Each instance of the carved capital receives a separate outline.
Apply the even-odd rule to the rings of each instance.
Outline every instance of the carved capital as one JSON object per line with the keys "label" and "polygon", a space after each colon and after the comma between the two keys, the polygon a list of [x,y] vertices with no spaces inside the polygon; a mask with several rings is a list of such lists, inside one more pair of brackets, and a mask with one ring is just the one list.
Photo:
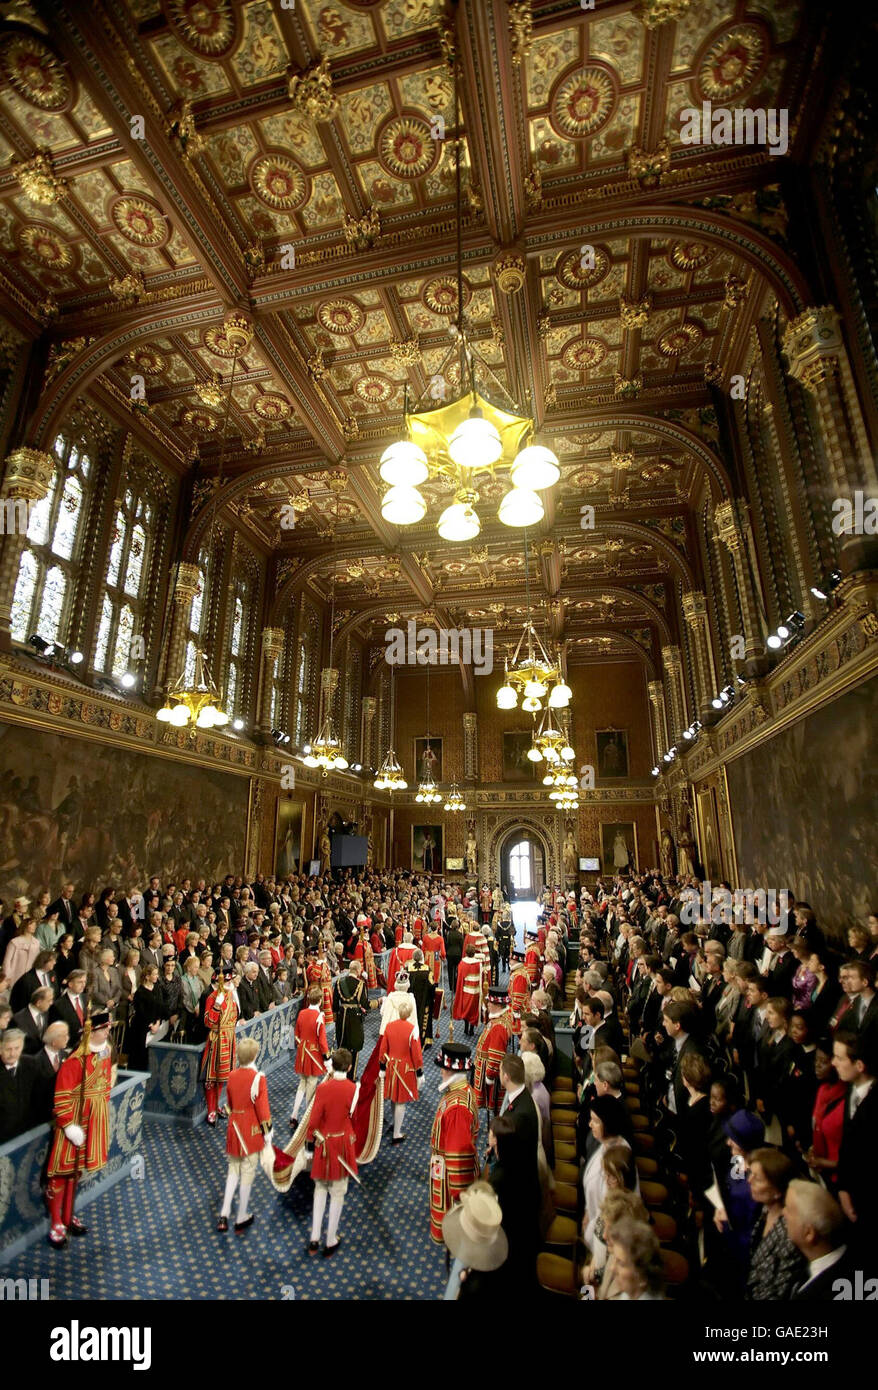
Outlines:
{"label": "carved capital", "polygon": [[178,568],[174,594],[174,601],[182,606],[190,603],[198,592],[201,584],[201,575],[197,565],[186,562],[181,562]]}
{"label": "carved capital", "polygon": [[789,361],[789,373],[810,389],[824,379],[826,368],[819,369],[818,365],[837,358],[843,350],[839,312],[831,305],[806,310],[789,324],[783,336],[783,350]]}
{"label": "carved capital", "polygon": [[670,671],[675,671],[681,669],[681,654],[679,646],[674,645],[662,646],[661,652],[663,661],[666,668]]}
{"label": "carved capital", "polygon": [[5,497],[35,502],[42,500],[48,492],[55,466],[55,460],[52,455],[42,450],[21,446],[10,453],[6,460],[3,487]]}
{"label": "carved capital", "polygon": [[692,590],[683,594],[682,599],[683,614],[688,624],[694,628],[707,621],[707,601],[704,593]]}
{"label": "carved capital", "polygon": [[262,647],[263,655],[273,663],[283,651],[285,640],[285,633],[283,629],[269,627],[262,630]]}

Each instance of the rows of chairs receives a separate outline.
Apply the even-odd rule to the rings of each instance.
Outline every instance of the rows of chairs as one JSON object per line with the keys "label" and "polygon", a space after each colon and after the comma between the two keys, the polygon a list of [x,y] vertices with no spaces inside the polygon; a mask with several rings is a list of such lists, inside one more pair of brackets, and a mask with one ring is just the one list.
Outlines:
{"label": "rows of chairs", "polygon": [[[636,1064],[630,1060],[623,1063],[625,1103],[631,1114],[640,1192],[661,1245],[661,1254],[668,1296],[674,1298],[686,1293],[691,1267],[684,1251],[688,1212],[686,1179],[675,1154],[673,1132],[667,1124],[652,1122],[641,1101],[641,1087]],[[545,1292],[562,1297],[578,1298],[581,1292],[580,1270],[587,1257],[581,1237],[584,1207],[581,1164],[577,1144],[576,1118],[579,1109],[573,1077],[557,1075],[551,1093],[551,1118],[555,1151],[554,1182],[555,1216],[547,1232],[537,1264],[538,1283]],[[567,1003],[572,1010],[575,992],[574,974],[571,970],[566,981]],[[619,1016],[627,1032],[626,1016]]]}

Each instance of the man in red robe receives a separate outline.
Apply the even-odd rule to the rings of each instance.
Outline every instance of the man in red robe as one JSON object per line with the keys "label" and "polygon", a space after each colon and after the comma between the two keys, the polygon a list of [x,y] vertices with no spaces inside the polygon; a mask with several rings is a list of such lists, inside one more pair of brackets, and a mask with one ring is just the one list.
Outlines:
{"label": "man in red robe", "polygon": [[256,1039],[244,1038],[238,1048],[238,1067],[228,1076],[227,1091],[229,1115],[227,1137],[228,1171],[224,1196],[217,1228],[218,1232],[227,1232],[233,1199],[239,1184],[235,1233],[240,1234],[253,1223],[254,1215],[248,1213],[250,1192],[255,1178],[263,1148],[270,1140],[272,1126],[266,1078],[257,1068],[256,1060],[260,1046]]}
{"label": "man in red robe", "polygon": [[307,966],[306,973],[306,978],[308,985],[319,985],[322,991],[322,1008],[326,1026],[334,1024],[332,1001],[333,980],[329,963],[326,958],[324,945],[321,941],[316,955]]}
{"label": "man in red robe", "polygon": [[298,1124],[298,1116],[303,1101],[306,1112],[319,1081],[326,1073],[326,1062],[330,1054],[321,1002],[323,997],[321,985],[311,985],[306,997],[305,1006],[300,1008],[295,1027],[295,1072],[300,1078],[289,1126],[294,1132]]}
{"label": "man in red robe", "polygon": [[485,965],[472,942],[465,949],[465,953],[458,968],[455,994],[452,1012],[453,1020],[464,1020],[465,1036],[472,1036],[481,1018],[483,996],[488,978]]}
{"label": "man in red robe", "polygon": [[414,1004],[412,999],[403,999],[399,1005],[398,1018],[389,1024],[380,1038],[379,1047],[380,1068],[385,1080],[385,1098],[393,1102],[393,1145],[404,1142],[403,1126],[405,1106],[418,1100],[423,1082],[423,1058],[418,1025],[414,1017]]}
{"label": "man in red robe", "polygon": [[429,924],[424,933],[422,940],[422,948],[426,964],[430,970],[432,983],[436,986],[440,985],[441,967],[442,961],[446,959],[446,952],[445,941],[441,934],[433,925]]}
{"label": "man in red robe", "polygon": [[373,946],[368,938],[368,929],[364,924],[359,927],[359,939],[353,954],[353,959],[362,961],[364,969],[367,987],[369,989],[376,989],[378,985]]}
{"label": "man in red robe", "polygon": [[315,1184],[311,1236],[307,1252],[311,1256],[318,1252],[320,1234],[328,1199],[329,1213],[324,1256],[331,1257],[340,1245],[338,1230],[349,1176],[357,1177],[356,1137],[351,1115],[356,1105],[360,1087],[346,1077],[352,1065],[352,1055],[343,1047],[332,1052],[332,1070],[315,1095],[307,1131],[307,1142],[314,1145],[311,1175]]}
{"label": "man in red robe", "polygon": [[410,932],[406,932],[403,939],[402,943],[394,948],[390,955],[387,973],[387,994],[393,992],[397,973],[402,969],[406,969],[414,956],[415,946]]}
{"label": "man in red robe", "polygon": [[511,955],[511,966],[508,987],[510,1010],[510,1019],[512,1034],[516,1037],[521,1034],[522,1022],[522,1015],[530,1010],[531,990],[529,972],[525,962],[524,952],[513,948]]}
{"label": "man in red robe", "polygon": [[501,1062],[509,1049],[512,1036],[511,1015],[508,1008],[508,995],[505,987],[490,987],[488,993],[488,1010],[489,1020],[477,1044],[474,1064],[473,1087],[479,1108],[487,1108],[495,1114],[499,1113],[502,1094],[502,1086],[499,1079]]}
{"label": "man in red robe", "polygon": [[479,1128],[479,1111],[474,1092],[466,1079],[471,1050],[463,1044],[448,1043],[441,1046],[437,1061],[442,1069],[442,1080],[439,1088],[441,1097],[431,1131],[430,1184],[430,1236],[437,1244],[443,1244],[442,1220],[461,1195],[479,1176],[479,1164],[476,1150]]}
{"label": "man in red robe", "polygon": [[47,1167],[48,1182],[46,1192],[50,1220],[49,1243],[55,1248],[66,1246],[68,1233],[84,1237],[88,1228],[74,1213],[75,1194],[81,1174],[101,1169],[107,1161],[109,1138],[109,1113],[111,1082],[111,1062],[107,1047],[110,1028],[110,1012],[104,1011],[92,1015],[85,1025],[81,1042],[75,1053],[60,1064],[55,1081],[54,1112],[55,1127]]}

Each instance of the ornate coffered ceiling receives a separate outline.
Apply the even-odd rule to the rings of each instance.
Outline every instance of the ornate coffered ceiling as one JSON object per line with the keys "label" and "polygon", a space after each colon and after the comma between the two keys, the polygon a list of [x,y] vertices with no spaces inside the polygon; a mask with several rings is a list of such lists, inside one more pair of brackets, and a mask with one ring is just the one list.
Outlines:
{"label": "ornate coffered ceiling", "polygon": [[[405,387],[418,396],[437,378],[452,393],[459,383],[446,363],[457,306],[453,52],[460,56],[463,292],[467,327],[499,384],[533,413],[562,462],[562,479],[531,549],[531,580],[548,628],[574,658],[657,650],[666,639],[673,585],[697,582],[696,509],[731,489],[709,387],[744,369],[752,325],[768,311],[790,317],[807,298],[806,280],[791,251],[779,160],[758,148],[681,144],[680,110],[703,103],[789,107],[791,152],[800,158],[809,150],[808,57],[825,21],[797,0],[680,0],[671,19],[657,0],[606,0],[589,12],[559,0],[510,5],[507,0],[300,0],[288,7],[265,0],[22,0],[0,26],[0,311],[26,337],[50,325],[51,349],[44,388],[27,431],[36,444],[60,421],[73,393],[90,395],[182,474],[198,450],[203,479],[217,473],[231,359],[221,322],[233,306],[253,318],[254,340],[237,363],[220,495],[228,513],[275,562],[277,606],[304,584],[324,595],[333,570],[351,629],[367,636],[385,620],[374,609],[434,611],[450,618],[485,613],[514,627],[524,613],[523,539],[496,520],[500,483],[482,488],[483,531],[475,547],[441,546],[431,522],[399,533],[380,519],[377,457],[399,428]],[[512,294],[501,270],[518,256],[524,283]],[[425,486],[432,518],[448,492],[440,480]],[[189,552],[200,540],[204,510],[190,519]],[[594,528],[582,529],[583,505],[594,507]],[[140,377],[145,398],[132,406],[132,382]]]}

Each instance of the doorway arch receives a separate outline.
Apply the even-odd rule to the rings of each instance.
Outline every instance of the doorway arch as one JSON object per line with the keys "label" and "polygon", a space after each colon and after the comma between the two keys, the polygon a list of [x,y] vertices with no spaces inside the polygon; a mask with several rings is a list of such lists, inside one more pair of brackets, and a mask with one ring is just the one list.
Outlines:
{"label": "doorway arch", "polygon": [[547,880],[547,859],[545,841],[531,826],[517,825],[507,830],[499,844],[499,881],[510,902],[517,900],[538,900]]}

